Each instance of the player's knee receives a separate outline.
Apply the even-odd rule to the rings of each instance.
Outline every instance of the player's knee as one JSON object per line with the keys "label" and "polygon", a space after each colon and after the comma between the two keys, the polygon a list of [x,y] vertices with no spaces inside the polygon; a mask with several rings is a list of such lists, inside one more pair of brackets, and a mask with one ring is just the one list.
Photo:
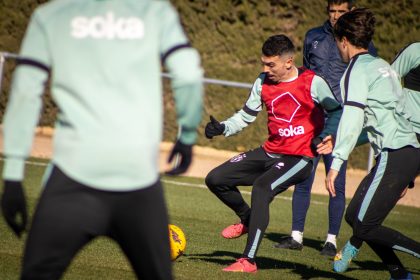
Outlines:
{"label": "player's knee", "polygon": [[205,179],[205,183],[209,189],[213,191],[215,189],[222,185],[223,185],[223,179],[222,181],[223,176],[221,173],[219,168],[215,168],[209,172]]}
{"label": "player's knee", "polygon": [[370,232],[375,228],[375,226],[371,226],[361,223],[363,222],[358,221],[354,223],[353,228],[353,235],[362,240],[364,240],[366,241],[370,239],[369,236]]}
{"label": "player's knee", "polygon": [[354,216],[352,212],[348,210],[347,210],[344,217],[346,222],[352,227],[353,227],[354,221]]}
{"label": "player's knee", "polygon": [[253,183],[252,196],[255,198],[260,198],[269,201],[271,201],[273,197],[273,192],[272,192],[270,184],[266,182],[263,181],[265,180],[258,179]]}

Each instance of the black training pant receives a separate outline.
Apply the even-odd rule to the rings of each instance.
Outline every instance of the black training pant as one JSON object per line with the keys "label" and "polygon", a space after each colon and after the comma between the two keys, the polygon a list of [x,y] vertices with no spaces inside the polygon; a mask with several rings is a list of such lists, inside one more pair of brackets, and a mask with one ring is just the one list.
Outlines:
{"label": "black training pant", "polygon": [[406,147],[396,150],[383,150],[376,159],[376,164],[369,174],[363,179],[355,193],[346,211],[345,219],[353,229],[353,235],[350,240],[351,244],[359,249],[363,241],[367,242],[383,261],[386,264],[401,265],[393,250],[397,250],[408,253],[420,259],[420,243],[405,236],[399,232],[387,227],[381,225],[384,220],[400,198],[401,194],[411,180],[414,180],[420,163],[420,149],[412,147]]}
{"label": "black training pant", "polygon": [[83,246],[97,236],[108,236],[117,242],[127,257],[139,279],[172,279],[168,232],[168,218],[161,185],[159,181],[149,187],[134,191],[119,192],[103,191],[88,187],[69,178],[59,168],[54,167],[38,203],[26,244],[21,279],[56,279],[60,278],[72,259]]}
{"label": "black training pant", "polygon": [[[240,217],[242,222],[249,227],[247,245],[243,255],[252,259],[255,257],[258,248],[269,222],[269,204],[276,195],[284,191],[289,187],[305,180],[311,173],[313,164],[311,160],[301,156],[285,155],[279,155],[279,157],[271,157],[266,154],[261,147],[236,156],[211,171],[206,178],[206,183],[209,188],[218,198],[235,212]],[[246,186],[253,185],[251,203],[251,208],[247,205],[236,186]]]}

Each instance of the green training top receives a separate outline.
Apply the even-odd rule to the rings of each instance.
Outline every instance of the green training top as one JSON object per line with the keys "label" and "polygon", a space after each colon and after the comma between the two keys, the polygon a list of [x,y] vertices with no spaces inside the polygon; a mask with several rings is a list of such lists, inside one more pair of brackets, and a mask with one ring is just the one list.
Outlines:
{"label": "green training top", "polygon": [[416,136],[410,123],[406,118],[403,111],[403,99],[402,88],[397,76],[388,63],[380,58],[374,57],[367,53],[361,53],[352,58],[340,82],[342,96],[344,103],[343,113],[339,124],[335,146],[333,152],[334,159],[331,168],[338,171],[344,160],[347,160],[349,155],[355,146],[361,131],[365,128],[370,142],[376,156],[385,148],[396,149],[409,145],[416,147],[420,146],[417,141]]}
{"label": "green training top", "polygon": [[409,45],[400,52],[392,63],[391,66],[398,74],[401,78],[404,78],[404,86],[403,90],[405,94],[405,110],[408,115],[411,122],[416,133],[420,134],[420,42],[416,42]]}
{"label": "green training top", "polygon": [[24,171],[24,160],[29,154],[35,128],[40,114],[45,83],[50,75],[52,96],[59,109],[58,117],[55,126],[53,164],[61,168],[66,175],[79,182],[98,189],[123,191],[139,189],[153,184],[158,178],[158,155],[162,132],[163,120],[161,77],[161,61],[171,73],[177,112],[178,124],[182,127],[181,142],[192,145],[196,139],[196,128],[201,120],[202,98],[202,71],[198,53],[190,47],[176,11],[167,0],[56,0],[38,7],[32,16],[19,53],[23,57],[14,74],[10,98],[4,121],[5,152],[6,160],[3,176],[8,180],[22,180]]}

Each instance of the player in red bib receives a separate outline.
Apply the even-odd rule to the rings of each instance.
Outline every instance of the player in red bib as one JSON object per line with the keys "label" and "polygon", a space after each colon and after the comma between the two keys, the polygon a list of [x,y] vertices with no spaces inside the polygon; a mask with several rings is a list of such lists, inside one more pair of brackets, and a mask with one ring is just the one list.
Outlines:
{"label": "player in red bib", "polygon": [[[255,120],[264,104],[268,115],[268,138],[262,146],[236,156],[211,171],[207,176],[205,181],[210,190],[225,204],[235,212],[240,219],[239,223],[229,226],[222,231],[222,236],[226,238],[236,238],[248,232],[246,248],[242,256],[233,264],[224,269],[224,271],[257,272],[255,261],[256,253],[269,222],[269,204],[275,196],[290,187],[306,179],[312,171],[313,166],[312,159],[318,154],[331,153],[332,141],[343,109],[334,96],[327,82],[312,71],[302,68],[297,68],[294,64],[295,47],[286,35],[276,35],[267,39],[263,45],[261,59],[264,71],[258,77],[243,108],[225,121],[219,123],[212,115],[205,129],[206,138],[210,138],[222,134],[226,137],[236,134]],[[244,200],[236,186],[253,185],[251,208]],[[324,112],[328,112],[329,116],[325,124]]]}

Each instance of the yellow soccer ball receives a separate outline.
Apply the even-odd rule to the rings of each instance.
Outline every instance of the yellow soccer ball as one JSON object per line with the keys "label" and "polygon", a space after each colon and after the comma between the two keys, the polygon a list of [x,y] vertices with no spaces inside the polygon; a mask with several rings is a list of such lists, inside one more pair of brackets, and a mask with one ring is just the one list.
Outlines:
{"label": "yellow soccer ball", "polygon": [[174,224],[169,224],[169,236],[170,244],[171,260],[174,261],[184,253],[186,246],[186,240],[184,232],[177,226],[173,225]]}

